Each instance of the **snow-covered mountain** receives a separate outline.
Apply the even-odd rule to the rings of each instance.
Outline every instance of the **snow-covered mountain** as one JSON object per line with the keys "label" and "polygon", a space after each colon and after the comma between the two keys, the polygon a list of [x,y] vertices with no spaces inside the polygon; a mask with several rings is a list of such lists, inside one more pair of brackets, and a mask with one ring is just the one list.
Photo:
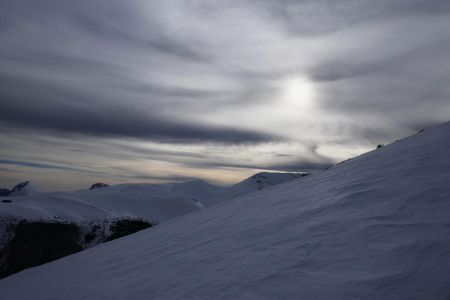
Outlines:
{"label": "snow-covered mountain", "polygon": [[[109,187],[105,185],[96,184],[94,189],[70,192],[44,193],[36,193],[32,183],[18,184],[7,197],[0,197],[0,278],[16,272],[25,268],[37,265],[71,254],[117,237],[123,236],[151,226],[163,221],[204,208],[199,202],[191,200],[189,196],[184,197],[173,195],[163,187],[149,184],[129,184]],[[27,258],[22,260],[20,256]]]}
{"label": "snow-covered mountain", "polygon": [[[158,184],[127,184],[112,186],[102,183],[95,183],[87,190],[68,192],[46,193],[38,193],[36,187],[30,182],[24,182],[17,185],[7,197],[0,197],[0,278],[28,267],[44,263],[118,237],[126,235],[178,216],[204,208],[202,202],[210,204],[226,200],[231,197],[258,190],[255,184],[245,184],[239,189],[234,189],[232,194],[228,194],[228,188],[213,185],[203,181],[197,180],[188,182],[157,185]],[[21,261],[19,257],[14,258],[25,246],[29,251],[20,255],[29,257],[27,264]],[[45,259],[41,259],[41,252],[50,253]],[[275,174],[271,183],[281,182],[275,180],[281,175]],[[62,247],[62,251],[54,251],[55,246]],[[266,174],[265,179],[271,178],[272,174]],[[291,176],[285,176],[286,180],[295,178]],[[72,241],[67,241],[67,236],[72,236]],[[51,240],[47,240],[46,236],[53,236]],[[71,247],[63,246],[72,243]],[[26,246],[30,244],[35,246]]]}
{"label": "snow-covered mountain", "polygon": [[32,183],[28,181],[26,181],[18,184],[9,192],[8,196],[30,196],[38,194],[39,192],[36,186]]}
{"label": "snow-covered mountain", "polygon": [[0,199],[9,199],[8,205],[3,205],[0,214],[0,219],[18,219],[35,220],[56,218],[71,222],[82,222],[110,218],[125,217],[142,218],[158,222],[162,221],[203,208],[204,204],[208,206],[235,197],[259,190],[263,188],[297,178],[302,175],[294,173],[258,173],[231,187],[216,186],[201,180],[166,184],[126,184],[111,186],[101,183],[94,184],[87,190],[68,192],[39,193],[33,183],[27,181],[16,185],[8,196]]}
{"label": "snow-covered mountain", "polygon": [[213,185],[201,180],[198,180],[181,183],[168,184],[166,185],[170,190],[173,195],[183,196],[190,195],[194,201],[196,200],[206,207],[214,205],[233,198],[261,190],[285,182],[308,175],[308,173],[280,173],[260,172],[238,183],[228,187],[224,187]]}
{"label": "snow-covered mountain", "polygon": [[143,184],[126,184],[95,189],[70,192],[40,193],[25,197],[8,197],[12,202],[7,204],[3,204],[0,216],[3,220],[8,219],[18,219],[35,220],[53,218],[57,218],[72,222],[79,222],[120,217],[130,217],[143,218],[155,221],[162,221],[202,208],[199,204],[188,199],[176,196],[172,196],[159,186]]}
{"label": "snow-covered mountain", "polygon": [[280,184],[271,188],[232,199],[224,203],[163,223],[158,226],[14,275],[0,281],[0,294],[6,299],[345,299],[448,299],[450,295],[450,136],[450,123],[446,123],[310,176]]}
{"label": "snow-covered mountain", "polygon": [[262,190],[272,186],[292,180],[309,175],[308,173],[274,173],[262,172],[254,175],[246,179],[241,182],[236,184],[229,187],[220,194],[216,203],[212,203],[208,202],[209,205],[215,204],[224,200],[234,198],[238,196],[244,195],[250,192]]}

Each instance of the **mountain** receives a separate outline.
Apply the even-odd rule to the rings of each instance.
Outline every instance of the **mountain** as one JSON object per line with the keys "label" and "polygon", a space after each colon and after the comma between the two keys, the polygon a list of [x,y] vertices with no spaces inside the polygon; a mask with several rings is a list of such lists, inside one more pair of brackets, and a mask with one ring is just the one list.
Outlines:
{"label": "mountain", "polygon": [[160,186],[148,184],[124,184],[115,186],[70,192],[40,193],[25,197],[17,197],[11,198],[11,204],[3,205],[0,213],[1,219],[24,219],[28,220],[51,219],[56,218],[71,222],[82,222],[121,217],[143,218],[158,222],[172,218],[202,208],[199,204],[188,199],[177,196],[173,196]]}
{"label": "mountain", "polygon": [[[112,186],[102,183],[95,183],[87,190],[51,193],[37,193],[37,189],[29,182],[19,183],[11,194],[0,199],[0,278],[4,277],[29,267],[42,264],[122,236],[130,234],[184,214],[205,208],[202,202],[210,204],[215,203],[256,190],[256,186],[248,184],[228,195],[227,188],[213,185],[201,180],[187,182],[166,184],[127,184]],[[266,173],[265,178],[270,178],[272,174]],[[26,261],[20,257],[27,257]],[[276,180],[270,183],[281,182]],[[275,177],[281,177],[278,173]]]}
{"label": "mountain", "polygon": [[158,222],[173,218],[180,215],[197,210],[210,205],[290,180],[300,177],[301,175],[294,173],[257,173],[246,180],[230,187],[217,186],[201,180],[197,180],[179,183],[157,184],[124,184],[112,186],[102,183],[95,183],[87,190],[68,192],[38,193],[36,188],[30,181],[17,184],[8,196],[15,196],[8,205],[3,205],[0,214],[1,220],[12,219],[20,219],[33,220],[57,218],[72,222],[83,222],[104,219],[122,217],[142,218]]}
{"label": "mountain", "polygon": [[71,192],[43,193],[31,193],[30,183],[18,185],[9,196],[0,198],[0,278],[4,277],[29,267],[39,265],[119,237],[127,235],[175,217],[204,208],[201,204],[187,197],[175,196],[167,192],[165,188],[156,185],[142,184],[129,184],[110,187],[98,184],[93,189]]}
{"label": "mountain", "polygon": [[93,183],[89,189],[96,189],[100,188],[109,187],[109,185],[104,183],[95,183],[94,185]]}
{"label": "mountain", "polygon": [[218,201],[211,203],[211,201],[216,199],[209,199],[208,206],[220,202],[224,200],[229,199],[249,193],[255,191],[259,191],[275,185],[309,175],[308,173],[278,173],[260,172],[246,179],[241,182],[231,186],[225,189],[220,195],[217,199]]}
{"label": "mountain", "polygon": [[209,184],[209,183],[199,180],[189,182],[170,184],[170,188],[175,195],[191,195],[203,205],[207,207],[214,205],[233,198],[254,192],[282,183],[295,179],[309,175],[308,173],[280,173],[260,172],[238,183],[228,187],[221,187]]}
{"label": "mountain", "polygon": [[39,192],[36,186],[32,183],[28,181],[26,181],[18,184],[12,189],[8,195],[9,196],[29,196],[38,194]]}
{"label": "mountain", "polygon": [[304,178],[289,181],[259,192],[250,193],[204,210],[189,214],[140,232],[11,276],[0,281],[0,292],[5,299],[263,299],[448,299],[450,295],[450,183],[450,123],[446,123]]}

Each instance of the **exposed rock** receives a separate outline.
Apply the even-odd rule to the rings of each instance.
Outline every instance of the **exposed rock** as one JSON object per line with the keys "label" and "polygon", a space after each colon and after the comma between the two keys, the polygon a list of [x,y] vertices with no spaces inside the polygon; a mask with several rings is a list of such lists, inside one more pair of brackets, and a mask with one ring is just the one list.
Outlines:
{"label": "exposed rock", "polygon": [[156,223],[151,223],[145,220],[141,219],[128,219],[120,219],[116,221],[111,225],[110,230],[111,234],[105,241],[109,241],[125,236],[156,225]]}
{"label": "exposed rock", "polygon": [[247,180],[253,181],[253,182],[256,186],[257,189],[260,190],[266,187],[274,185],[288,181],[296,178],[303,177],[309,175],[309,173],[275,173],[261,172],[256,174],[255,174],[248,179]]}
{"label": "exposed rock", "polygon": [[49,220],[31,221],[23,220],[15,224],[7,224],[4,234],[3,241],[0,245],[0,279],[28,268],[46,263],[80,251],[104,242],[113,240],[139,231],[156,225],[157,223],[138,218],[130,218],[124,217],[112,221],[106,220],[84,224],[80,224],[69,222],[62,220]]}
{"label": "exposed rock", "polygon": [[54,222],[50,223],[44,222],[30,222],[22,221],[13,228],[14,232],[14,236],[4,249],[0,251],[1,262],[0,269],[0,278],[4,277],[30,267],[36,266],[77,252],[83,249],[78,243],[80,233],[77,225],[72,223],[62,223]]}
{"label": "exposed rock", "polygon": [[35,185],[29,181],[25,181],[18,184],[12,189],[9,195],[10,196],[28,196],[38,194],[39,192]]}
{"label": "exposed rock", "polygon": [[95,189],[107,187],[109,187],[109,185],[104,183],[96,183],[94,184],[89,188],[90,190]]}

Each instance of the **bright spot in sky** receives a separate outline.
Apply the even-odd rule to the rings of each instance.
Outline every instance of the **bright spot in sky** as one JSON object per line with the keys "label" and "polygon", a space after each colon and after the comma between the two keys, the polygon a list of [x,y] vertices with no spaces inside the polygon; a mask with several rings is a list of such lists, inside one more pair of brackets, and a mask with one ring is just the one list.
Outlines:
{"label": "bright spot in sky", "polygon": [[285,118],[289,118],[297,120],[301,119],[304,120],[309,119],[312,115],[315,108],[314,102],[315,100],[315,88],[313,83],[306,78],[298,77],[292,77],[281,80],[280,85],[280,92],[278,102]]}
{"label": "bright spot in sky", "polygon": [[298,104],[300,103],[303,106],[309,106],[313,104],[314,92],[314,88],[312,83],[306,79],[297,77],[285,79],[283,88],[284,90],[284,100]]}

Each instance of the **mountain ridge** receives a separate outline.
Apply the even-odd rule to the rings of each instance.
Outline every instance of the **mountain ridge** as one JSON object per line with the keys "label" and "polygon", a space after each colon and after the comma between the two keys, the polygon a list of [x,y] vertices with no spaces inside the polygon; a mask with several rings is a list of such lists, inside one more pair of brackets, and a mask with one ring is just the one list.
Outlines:
{"label": "mountain ridge", "polygon": [[450,123],[445,123],[323,171],[264,190],[237,197],[219,205],[165,222],[151,230],[146,230],[33,269],[27,270],[0,281],[0,291],[9,299],[26,299],[34,296],[51,298],[120,299],[126,298],[191,299],[203,298],[226,299],[278,299],[283,298],[324,299],[446,299],[450,294],[448,275],[450,271],[450,201],[450,138]]}

